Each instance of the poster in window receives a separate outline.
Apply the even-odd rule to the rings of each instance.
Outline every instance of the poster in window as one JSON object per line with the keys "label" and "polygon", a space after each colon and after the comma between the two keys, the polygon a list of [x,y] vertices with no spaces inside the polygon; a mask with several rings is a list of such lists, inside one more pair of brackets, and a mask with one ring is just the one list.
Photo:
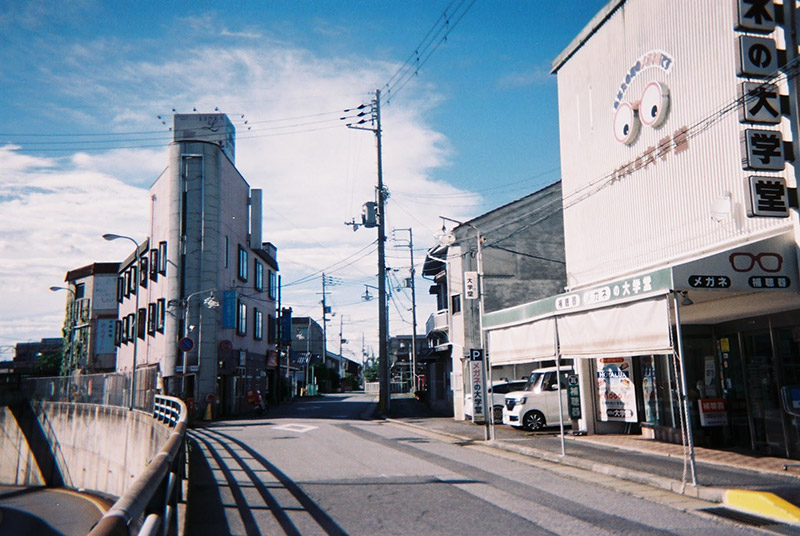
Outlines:
{"label": "poster in window", "polygon": [[631,357],[615,357],[613,358],[597,358],[598,418],[600,421],[613,422],[637,422],[636,396],[633,382],[631,378],[632,364]]}

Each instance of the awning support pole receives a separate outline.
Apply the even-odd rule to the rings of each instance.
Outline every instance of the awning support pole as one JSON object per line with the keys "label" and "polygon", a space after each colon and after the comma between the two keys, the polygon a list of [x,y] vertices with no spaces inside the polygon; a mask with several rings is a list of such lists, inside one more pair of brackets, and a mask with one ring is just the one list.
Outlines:
{"label": "awning support pole", "polygon": [[682,406],[685,418],[684,423],[689,453],[690,475],[691,473],[692,486],[697,486],[696,468],[691,418],[689,411],[688,390],[685,361],[682,340],[682,331],[680,317],[680,313],[679,292],[673,292],[673,297],[675,313],[677,348],[680,366],[680,374]]}
{"label": "awning support pole", "polygon": [[558,326],[557,317],[554,317],[554,345],[556,362],[556,366],[558,393],[559,421],[560,429],[561,456],[566,456],[565,443],[565,433],[563,415],[564,417],[562,394],[560,362],[561,357],[559,345],[558,332]]}

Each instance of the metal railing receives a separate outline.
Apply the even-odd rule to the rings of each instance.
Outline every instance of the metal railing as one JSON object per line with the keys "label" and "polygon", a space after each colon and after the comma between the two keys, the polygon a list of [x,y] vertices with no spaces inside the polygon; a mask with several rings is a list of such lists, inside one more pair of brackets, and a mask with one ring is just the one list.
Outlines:
{"label": "metal railing", "polygon": [[[26,378],[22,380],[22,391],[29,400],[39,400],[96,404],[125,407],[130,404],[131,372],[123,373],[89,374],[52,377]],[[134,407],[149,413],[153,411],[157,372],[155,367],[137,369],[136,376],[136,389]]]}
{"label": "metal railing", "polygon": [[[90,532],[90,536],[111,536],[137,534],[141,536],[160,534],[164,536],[178,534],[177,504],[181,497],[182,488],[181,483],[185,474],[185,437],[188,413],[185,403],[177,398],[155,394],[156,368],[137,369],[135,408],[151,413],[154,419],[166,424],[173,429],[164,446],[126,491]],[[110,373],[108,374],[78,375],[59,377],[27,378],[22,381],[22,392],[27,399],[117,406],[127,408],[130,401],[131,373]]]}
{"label": "metal railing", "polygon": [[88,536],[111,536],[135,534],[142,536],[161,534],[165,536],[178,534],[178,512],[177,508],[182,488],[181,483],[184,473],[185,437],[188,412],[184,403],[180,399],[159,395],[155,395],[153,417],[170,425],[174,429],[166,443],[142,473],[134,481],[128,490],[99,521]]}

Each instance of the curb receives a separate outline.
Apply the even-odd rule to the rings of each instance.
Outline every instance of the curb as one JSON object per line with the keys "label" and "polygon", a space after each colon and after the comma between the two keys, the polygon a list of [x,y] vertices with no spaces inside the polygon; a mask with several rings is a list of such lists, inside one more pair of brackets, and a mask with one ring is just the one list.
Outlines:
{"label": "curb", "polygon": [[384,417],[385,421],[416,429],[429,434],[438,435],[458,442],[479,444],[483,446],[520,454],[543,460],[629,481],[672,492],[681,495],[715,503],[722,503],[728,490],[703,486],[694,486],[675,480],[630,470],[610,465],[597,463],[587,460],[566,456],[542,450],[494,441],[482,441],[436,430],[432,430],[412,423]]}

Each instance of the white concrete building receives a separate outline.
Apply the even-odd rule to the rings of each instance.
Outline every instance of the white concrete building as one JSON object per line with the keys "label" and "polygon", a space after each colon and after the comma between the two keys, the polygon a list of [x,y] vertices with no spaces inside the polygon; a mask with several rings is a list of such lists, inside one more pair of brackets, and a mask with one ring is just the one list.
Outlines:
{"label": "white concrete building", "polygon": [[[797,457],[800,453],[796,423],[781,402],[781,389],[800,384],[800,297],[798,293],[798,217],[796,205],[797,98],[797,45],[781,25],[794,17],[794,3],[724,2],[617,0],[610,2],[552,64],[558,79],[565,241],[569,293],[488,315],[485,322],[491,355],[535,355],[539,360],[574,357],[580,379],[580,427],[590,432],[637,432],[675,442],[692,431],[698,444],[745,447],[755,452]],[[682,391],[689,397],[691,429],[681,427]]]}
{"label": "white concrete building", "polygon": [[[249,390],[269,391],[277,361],[275,341],[278,264],[275,246],[262,242],[262,190],[252,190],[235,167],[234,128],[226,114],[174,115],[174,137],[167,166],[151,188],[150,235],[140,242],[138,256],[132,253],[120,268],[118,295],[120,309],[118,371],[131,371],[136,353],[136,368],[157,367],[163,391],[193,399],[200,412],[211,402],[214,416],[250,411],[245,398]],[[137,285],[139,318],[138,327],[134,321]]]}

